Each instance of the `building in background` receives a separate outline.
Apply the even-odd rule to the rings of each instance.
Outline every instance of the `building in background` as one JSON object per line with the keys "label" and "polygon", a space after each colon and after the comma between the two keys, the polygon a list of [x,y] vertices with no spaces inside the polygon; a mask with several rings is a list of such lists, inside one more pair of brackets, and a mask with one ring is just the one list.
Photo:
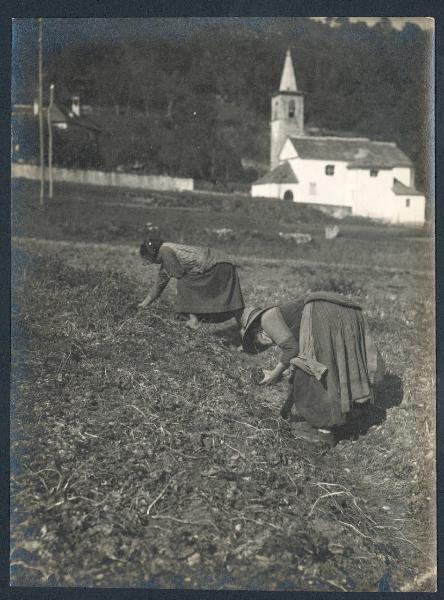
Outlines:
{"label": "building in background", "polygon": [[290,51],[287,51],[279,91],[271,99],[271,119],[270,170],[252,185],[251,194],[255,197],[267,197],[315,205],[337,216],[349,214],[377,219],[392,223],[421,224],[425,222],[425,197],[423,193],[415,189],[415,178],[413,162],[392,142],[381,142],[359,137],[316,136],[308,135],[304,128],[304,95],[297,87]]}
{"label": "building in background", "polygon": [[[89,116],[92,111],[90,106],[80,104],[79,96],[73,96],[67,105],[57,102],[53,103],[51,111],[51,122],[54,135],[54,164],[62,166],[77,167],[89,167],[94,166],[94,156],[97,152],[98,139],[101,134],[110,135]],[[11,121],[11,154],[12,162],[38,164],[38,115],[39,107],[38,102],[36,98],[32,104],[16,104],[12,106]],[[43,120],[45,131],[45,140],[48,132],[48,110],[49,98],[45,97],[43,104]]]}

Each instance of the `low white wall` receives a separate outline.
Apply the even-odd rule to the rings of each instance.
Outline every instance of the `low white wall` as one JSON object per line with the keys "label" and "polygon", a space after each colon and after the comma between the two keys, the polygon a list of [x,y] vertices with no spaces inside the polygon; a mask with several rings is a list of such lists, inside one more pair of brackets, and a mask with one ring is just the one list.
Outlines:
{"label": "low white wall", "polygon": [[[84,170],[60,168],[53,168],[53,181],[59,181],[93,185],[124,187],[165,191],[193,191],[194,183],[192,178],[176,178],[167,176],[155,175],[143,175],[113,172],[106,172],[90,170]],[[40,167],[36,165],[13,163],[11,167],[11,176],[16,178],[35,179],[40,179]],[[48,170],[45,168],[45,177],[48,178]]]}

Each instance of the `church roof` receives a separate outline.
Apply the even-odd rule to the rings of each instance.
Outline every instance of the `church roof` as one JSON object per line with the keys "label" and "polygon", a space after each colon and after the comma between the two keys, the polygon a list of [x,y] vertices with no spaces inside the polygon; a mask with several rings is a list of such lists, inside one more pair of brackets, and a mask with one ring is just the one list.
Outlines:
{"label": "church roof", "polygon": [[354,138],[302,136],[298,137],[291,136],[291,140],[300,158],[305,159],[347,161],[349,168],[392,168],[396,166],[412,166],[410,159],[392,142],[373,141],[367,138]]}
{"label": "church roof", "polygon": [[288,49],[286,53],[285,61],[280,83],[279,91],[288,92],[297,92],[297,87],[295,75],[290,50]]}
{"label": "church roof", "polygon": [[417,195],[423,196],[424,194],[416,189],[409,186],[407,186],[398,180],[399,179],[394,178],[393,181],[393,189],[392,187],[393,192],[397,195],[408,195],[412,196]]}
{"label": "church roof", "polygon": [[255,182],[254,181],[254,185],[270,183],[283,183],[287,184],[294,183],[298,184],[299,182],[290,165],[287,161],[286,161],[267,173],[262,177]]}

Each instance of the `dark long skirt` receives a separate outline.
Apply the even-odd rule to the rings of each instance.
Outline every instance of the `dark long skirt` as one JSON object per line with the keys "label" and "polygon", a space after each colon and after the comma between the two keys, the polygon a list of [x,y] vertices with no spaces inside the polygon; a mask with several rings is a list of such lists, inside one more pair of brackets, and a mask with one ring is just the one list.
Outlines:
{"label": "dark long skirt", "polygon": [[327,371],[320,381],[298,368],[295,370],[292,386],[292,398],[297,411],[311,426],[328,428],[344,424],[347,416],[355,402],[373,401],[372,390],[368,373],[364,323],[361,311],[326,302],[314,302],[312,324],[316,359],[327,367]]}
{"label": "dark long skirt", "polygon": [[175,311],[179,313],[190,313],[205,316],[226,313],[228,318],[235,312],[244,308],[244,302],[236,267],[229,263],[219,263],[203,274],[187,274],[177,281],[177,295],[175,301]]}

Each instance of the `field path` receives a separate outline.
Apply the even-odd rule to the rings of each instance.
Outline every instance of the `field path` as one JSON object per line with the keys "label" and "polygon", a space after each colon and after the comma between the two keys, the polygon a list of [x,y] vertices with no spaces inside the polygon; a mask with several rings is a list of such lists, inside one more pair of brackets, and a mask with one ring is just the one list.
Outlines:
{"label": "field path", "polygon": [[[124,253],[130,256],[137,256],[138,252],[136,246],[125,244],[114,244],[103,242],[99,243],[66,241],[31,237],[13,236],[12,243],[20,246],[24,246],[28,245],[33,248],[47,249],[56,248],[64,248],[101,251],[106,253],[113,252],[120,254]],[[329,269],[336,269],[340,266],[342,269],[363,271],[363,266],[358,264],[348,263],[343,263],[339,264],[329,262],[292,259],[260,258],[248,256],[237,256],[241,266],[268,265],[284,265],[292,267],[303,267]],[[371,266],[371,270],[377,273],[390,273],[397,274],[406,273],[417,276],[430,276],[432,272],[433,267],[428,270],[421,270],[401,268],[377,266]]]}

